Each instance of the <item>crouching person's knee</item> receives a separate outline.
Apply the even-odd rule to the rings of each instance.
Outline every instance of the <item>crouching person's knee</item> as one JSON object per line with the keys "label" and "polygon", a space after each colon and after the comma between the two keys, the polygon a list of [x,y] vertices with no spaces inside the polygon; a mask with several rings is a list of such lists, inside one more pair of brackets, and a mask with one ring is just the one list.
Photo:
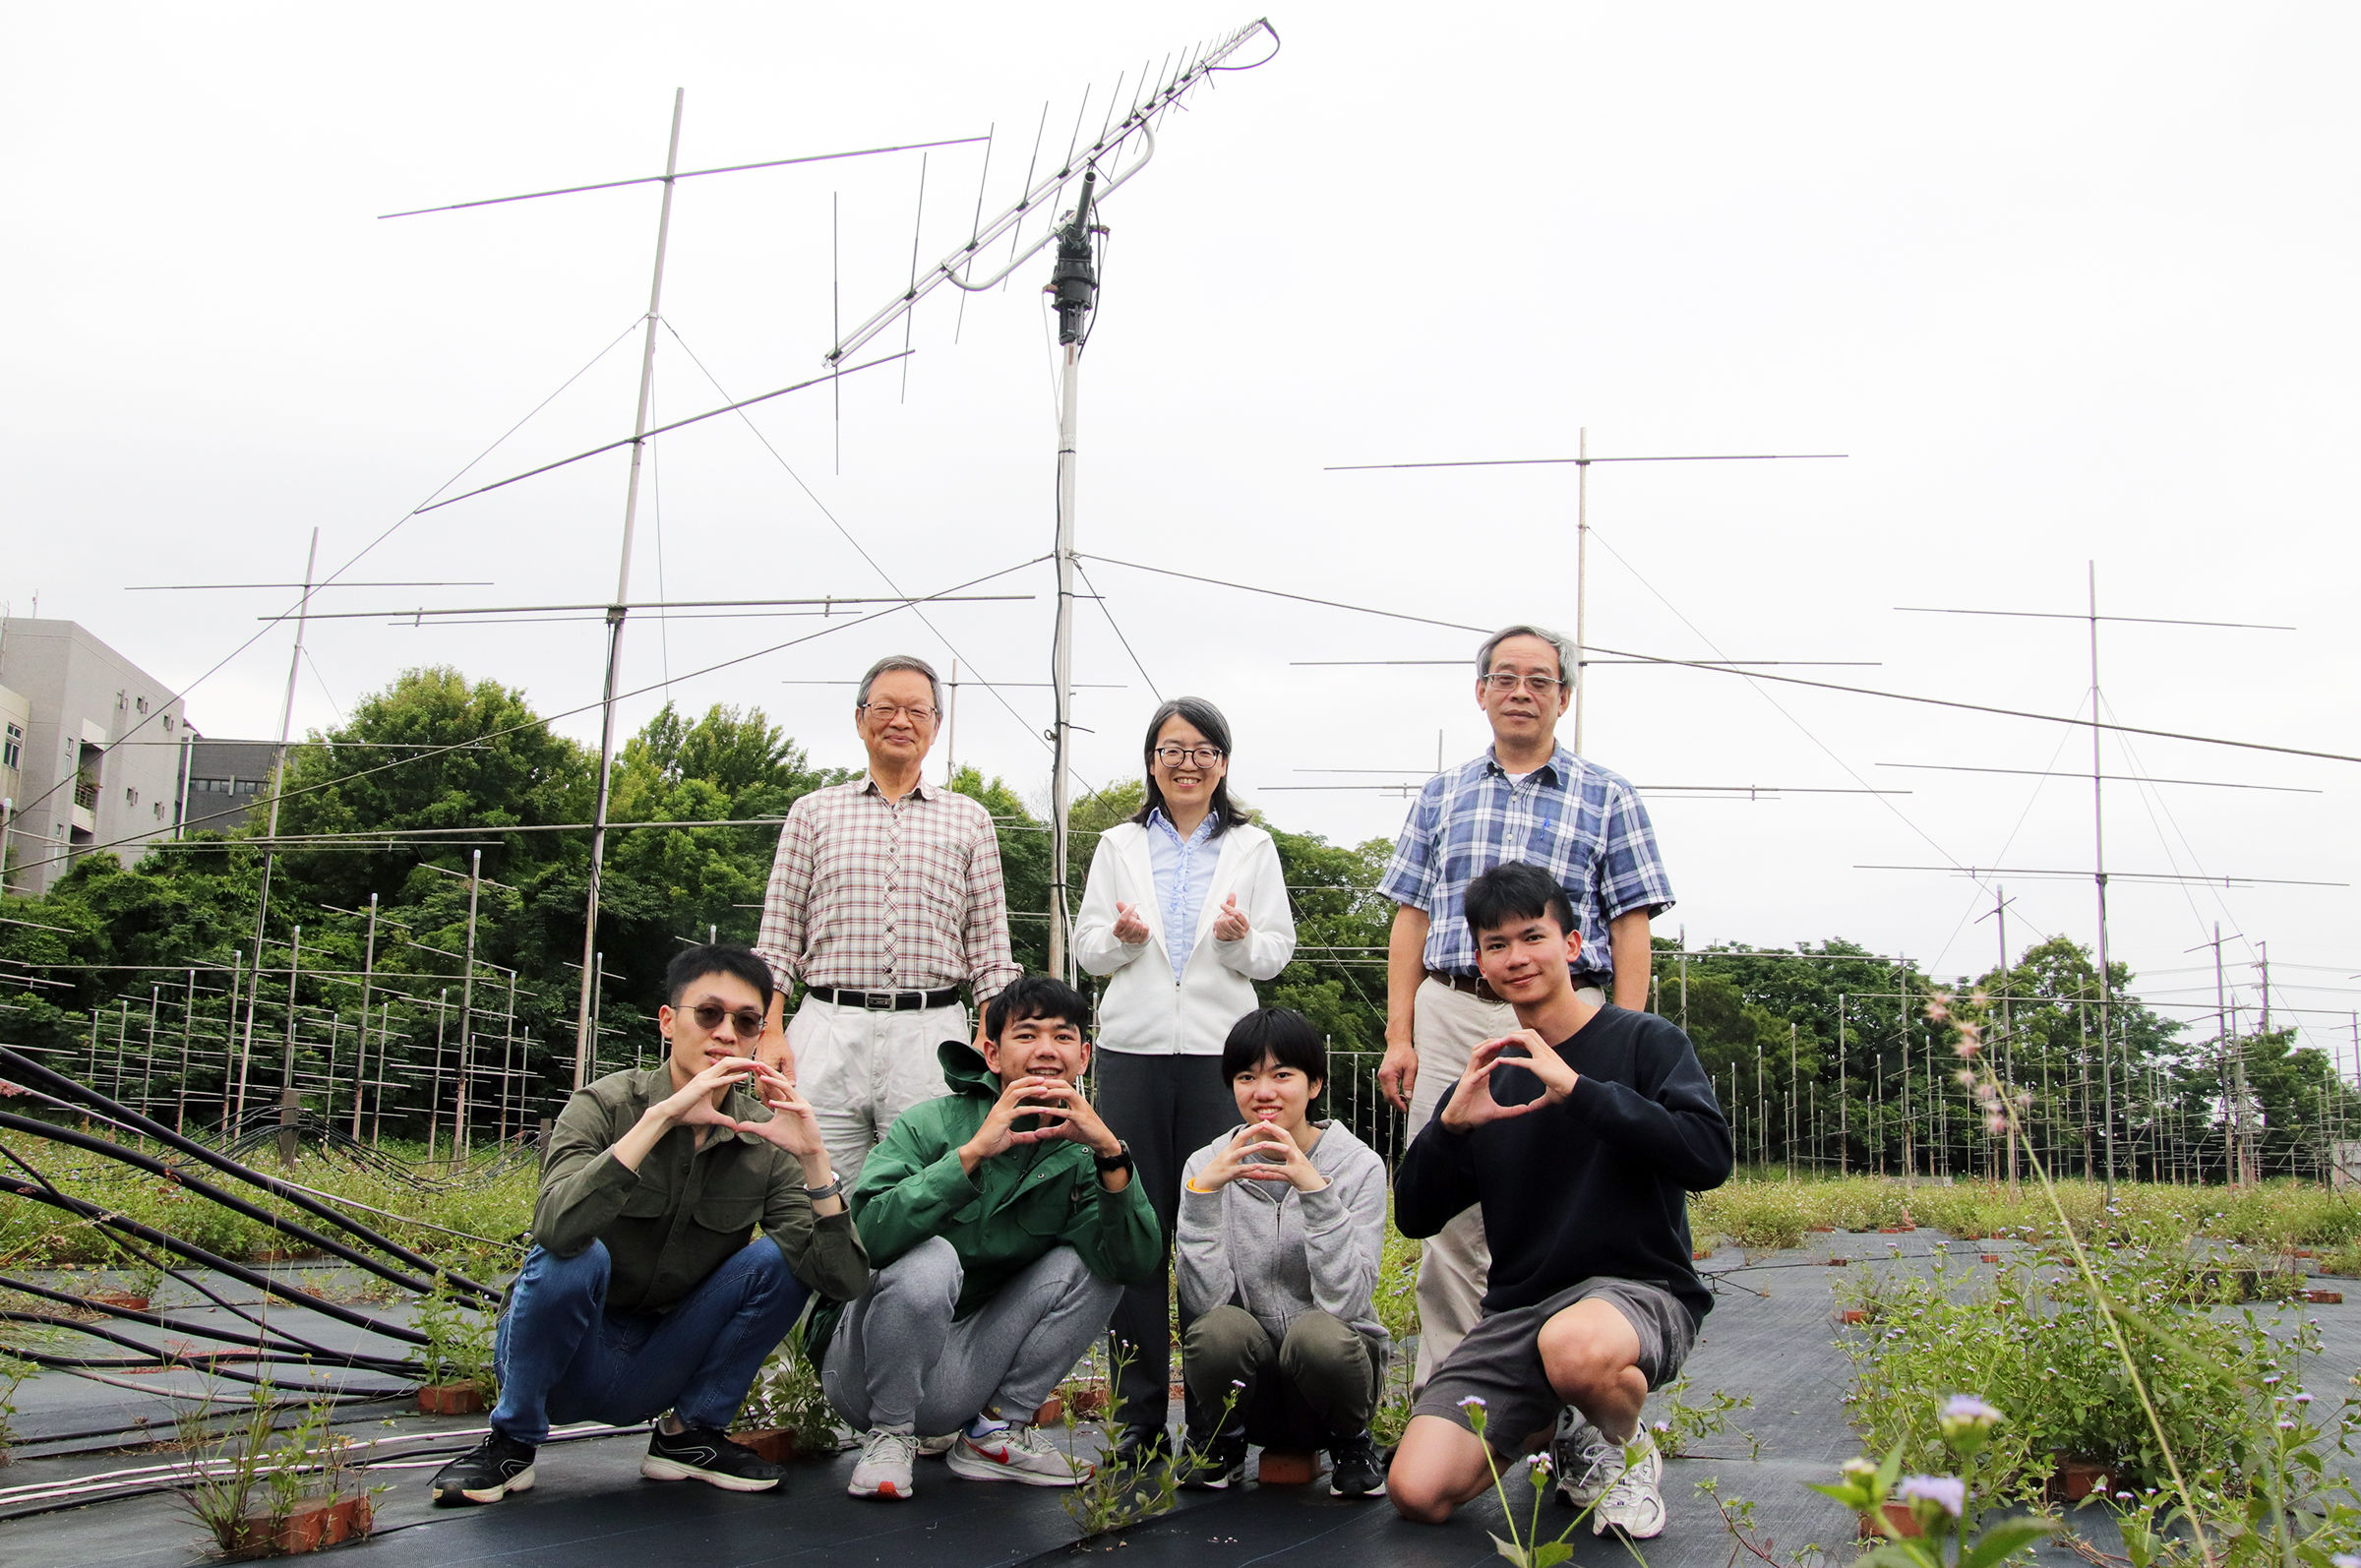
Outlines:
{"label": "crouching person's knee", "polygon": [[1413,1416],[1386,1478],[1386,1492],[1400,1517],[1416,1523],[1441,1524],[1487,1483],[1490,1474],[1482,1439],[1443,1416]]}

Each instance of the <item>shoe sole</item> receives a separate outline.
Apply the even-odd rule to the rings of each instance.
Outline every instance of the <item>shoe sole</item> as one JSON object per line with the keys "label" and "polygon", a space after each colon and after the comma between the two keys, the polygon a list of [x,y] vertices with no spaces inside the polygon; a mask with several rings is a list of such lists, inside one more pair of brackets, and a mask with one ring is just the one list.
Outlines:
{"label": "shoe sole", "polygon": [[462,1489],[447,1492],[439,1488],[431,1491],[431,1501],[438,1506],[480,1505],[496,1503],[509,1493],[532,1489],[536,1479],[534,1468],[529,1466],[515,1477],[497,1486],[489,1488]]}
{"label": "shoe sole", "polygon": [[774,1489],[779,1483],[778,1478],[758,1478],[741,1477],[722,1472],[702,1469],[676,1461],[661,1459],[651,1455],[642,1459],[638,1472],[644,1478],[661,1481],[697,1479],[722,1489],[740,1492],[754,1492]]}
{"label": "shoe sole", "polygon": [[971,1460],[955,1449],[945,1459],[950,1473],[965,1479],[992,1481],[1011,1481],[1034,1486],[1068,1488],[1079,1485],[1089,1473],[1087,1469],[1062,1475],[1030,1472],[986,1461]]}
{"label": "shoe sole", "polygon": [[1341,1488],[1332,1484],[1331,1497],[1346,1498],[1378,1497],[1387,1495],[1386,1484],[1381,1480],[1365,1491],[1354,1491]]}
{"label": "shoe sole", "polygon": [[881,1499],[891,1501],[907,1500],[914,1495],[915,1489],[914,1485],[905,1489],[897,1489],[893,1482],[888,1481],[867,1489],[858,1488],[848,1482],[847,1496],[863,1499]]}

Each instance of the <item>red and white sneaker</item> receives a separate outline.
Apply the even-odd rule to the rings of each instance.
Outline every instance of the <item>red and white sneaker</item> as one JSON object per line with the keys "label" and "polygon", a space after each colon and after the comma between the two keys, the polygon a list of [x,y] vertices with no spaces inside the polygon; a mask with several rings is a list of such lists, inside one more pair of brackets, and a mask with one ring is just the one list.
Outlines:
{"label": "red and white sneaker", "polygon": [[962,1435],[945,1457],[950,1473],[968,1479],[1012,1481],[1035,1486],[1071,1487],[1090,1476],[1093,1467],[1079,1462],[1053,1444],[1037,1424],[1021,1424],[978,1438]]}

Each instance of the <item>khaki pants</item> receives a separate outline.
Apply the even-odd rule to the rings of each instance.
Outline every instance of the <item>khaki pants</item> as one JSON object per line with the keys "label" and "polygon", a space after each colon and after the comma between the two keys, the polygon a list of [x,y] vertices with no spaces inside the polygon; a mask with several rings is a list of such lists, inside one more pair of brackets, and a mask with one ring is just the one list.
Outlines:
{"label": "khaki pants", "polygon": [[[1420,1332],[1412,1385],[1414,1400],[1448,1355],[1477,1323],[1488,1274],[1489,1254],[1480,1208],[1470,1207],[1423,1244],[1416,1289]],[[1423,981],[1414,997],[1413,1042],[1418,1054],[1418,1071],[1408,1118],[1411,1137],[1425,1127],[1444,1094],[1456,1084],[1477,1045],[1517,1030],[1514,1012],[1506,1003],[1485,1000],[1427,978]],[[1596,1006],[1604,1003],[1604,994],[1595,987],[1577,993]]]}
{"label": "khaki pants", "polygon": [[869,1154],[900,1115],[914,1105],[948,1092],[936,1049],[945,1040],[969,1041],[973,1035],[965,1006],[955,1003],[939,1008],[895,1012],[841,1005],[807,995],[787,1025],[786,1038],[794,1058],[798,1089],[813,1107],[831,1167],[849,1190],[856,1182]]}

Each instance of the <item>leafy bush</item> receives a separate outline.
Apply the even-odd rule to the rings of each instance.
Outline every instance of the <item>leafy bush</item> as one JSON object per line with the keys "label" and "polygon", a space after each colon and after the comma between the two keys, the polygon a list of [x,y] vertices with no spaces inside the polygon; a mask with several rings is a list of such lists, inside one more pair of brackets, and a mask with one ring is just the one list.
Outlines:
{"label": "leafy bush", "polygon": [[[1980,1392],[2013,1417],[1986,1451],[1993,1494],[2029,1502],[2037,1498],[2056,1450],[2100,1461],[2126,1480],[2162,1486],[2169,1469],[2115,1342],[2082,1281],[2019,1264],[1964,1289],[1938,1253],[1930,1278],[1896,1275],[1843,1293],[1872,1311],[1866,1330],[1845,1342],[1857,1366],[1851,1418],[1871,1450],[1899,1447],[1905,1467],[1923,1470],[1941,1465],[1946,1451],[1932,1414],[1941,1398],[1968,1388]],[[2317,1330],[2302,1324],[2283,1340],[2272,1332],[2283,1325],[2250,1310],[2224,1315],[2205,1306],[2206,1281],[2180,1245],[2113,1241],[2090,1248],[2093,1265],[2184,1476],[2210,1475],[2220,1485],[2244,1485],[2272,1428],[2271,1398],[2318,1348]]]}

